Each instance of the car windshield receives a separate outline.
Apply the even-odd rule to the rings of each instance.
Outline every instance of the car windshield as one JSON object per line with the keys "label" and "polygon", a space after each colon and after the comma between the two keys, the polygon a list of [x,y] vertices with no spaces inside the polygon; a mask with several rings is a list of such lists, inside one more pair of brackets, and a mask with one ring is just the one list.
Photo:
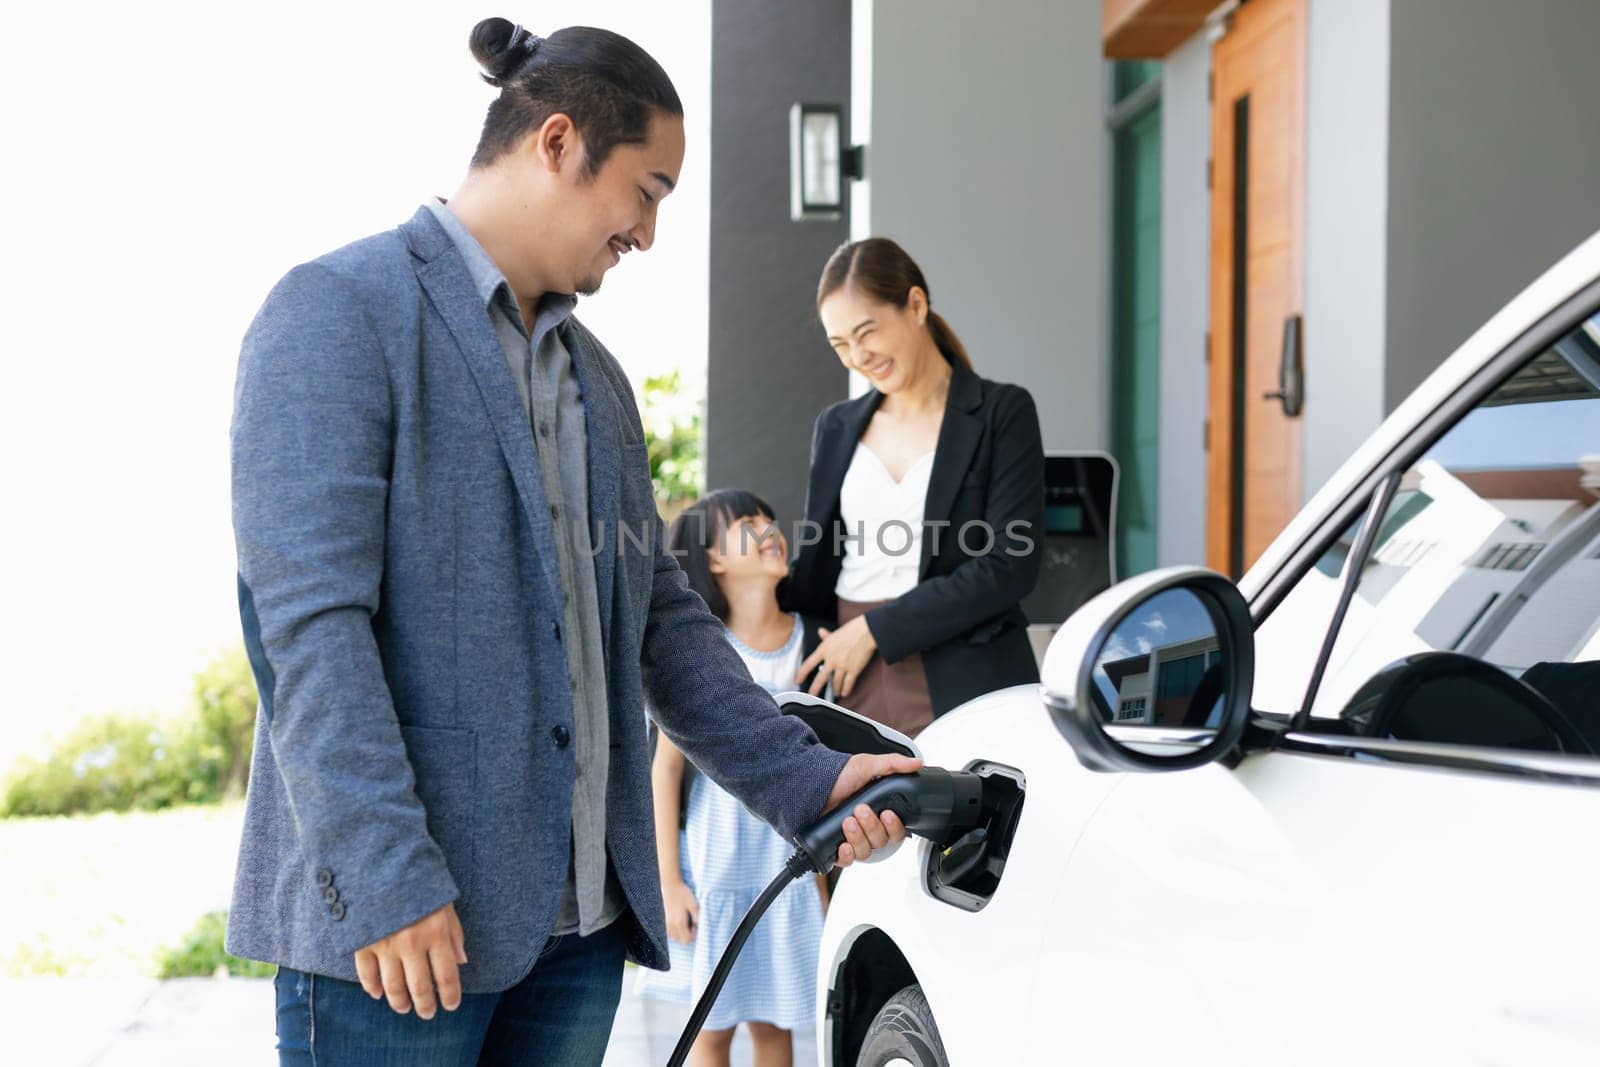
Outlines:
{"label": "car windshield", "polygon": [[[1365,565],[1313,713],[1337,715],[1359,685],[1401,657],[1435,651],[1460,652],[1519,677],[1536,665],[1600,660],[1600,353],[1600,316],[1593,317],[1523,366],[1448,431],[1404,475]],[[1334,583],[1342,559],[1311,573]]]}

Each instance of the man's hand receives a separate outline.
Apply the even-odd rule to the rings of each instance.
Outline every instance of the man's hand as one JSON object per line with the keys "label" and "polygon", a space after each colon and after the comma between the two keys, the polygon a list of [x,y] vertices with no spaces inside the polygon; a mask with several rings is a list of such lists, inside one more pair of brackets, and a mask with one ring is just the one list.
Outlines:
{"label": "man's hand", "polygon": [[831,678],[835,695],[841,698],[849,696],[856,682],[876,652],[877,643],[863,614],[835,630],[819,628],[820,644],[798,669],[795,680],[798,685],[816,668],[817,676],[809,688],[811,695],[818,695]]}
{"label": "man's hand", "polygon": [[[906,827],[892,811],[886,811],[880,816],[862,803],[851,812],[842,814],[845,842],[840,845],[836,865],[842,869],[857,860],[866,861],[877,851],[880,859],[890,854],[907,835]],[[901,755],[855,754],[847,762],[825,804],[825,812],[831,812],[845,800],[876,779],[891,774],[910,773],[923,767],[921,760]]]}
{"label": "man's hand", "polygon": [[403,1015],[414,1006],[419,1017],[425,1020],[433,1018],[439,1005],[452,1012],[459,1007],[462,995],[457,966],[467,964],[462,927],[452,904],[447,904],[424,918],[357,952],[353,958],[362,988],[376,1000],[386,995],[392,1010]]}
{"label": "man's hand", "polygon": [[698,904],[693,893],[681,879],[673,883],[663,882],[662,888],[668,934],[673,941],[685,944],[693,943],[698,922]]}

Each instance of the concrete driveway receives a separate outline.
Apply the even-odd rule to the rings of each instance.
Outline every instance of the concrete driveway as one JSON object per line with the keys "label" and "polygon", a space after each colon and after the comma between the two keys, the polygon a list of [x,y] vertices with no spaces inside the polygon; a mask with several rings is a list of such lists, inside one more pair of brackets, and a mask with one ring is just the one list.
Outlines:
{"label": "concrete driveway", "polygon": [[[245,979],[119,980],[43,978],[0,982],[0,1032],[6,1033],[6,1063],[77,1067],[275,1067],[272,981]],[[667,1061],[689,1010],[641,998],[631,993],[632,974],[624,982],[624,994],[605,1061],[606,1067],[658,1067]],[[797,1035],[795,1064],[816,1063],[814,1039],[809,1032]],[[750,1044],[742,1031],[734,1046],[732,1062],[737,1067],[751,1064]]]}

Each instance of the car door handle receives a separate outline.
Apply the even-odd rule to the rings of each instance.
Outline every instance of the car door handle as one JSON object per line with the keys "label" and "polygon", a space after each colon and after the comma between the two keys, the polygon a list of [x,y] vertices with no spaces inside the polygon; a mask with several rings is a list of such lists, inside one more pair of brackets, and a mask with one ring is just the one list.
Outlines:
{"label": "car door handle", "polygon": [[1280,400],[1284,416],[1297,417],[1302,413],[1304,401],[1304,378],[1302,346],[1303,324],[1302,315],[1294,314],[1285,318],[1281,353],[1278,390],[1263,394],[1263,400]]}

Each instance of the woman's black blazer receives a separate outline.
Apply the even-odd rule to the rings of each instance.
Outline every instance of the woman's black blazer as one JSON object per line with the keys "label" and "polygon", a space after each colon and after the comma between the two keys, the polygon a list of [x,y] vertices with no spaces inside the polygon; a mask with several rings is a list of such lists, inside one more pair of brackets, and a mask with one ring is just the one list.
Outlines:
{"label": "woman's black blazer", "polygon": [[[1010,685],[1040,680],[1019,602],[1033,589],[1042,563],[1044,458],[1037,412],[1030,394],[1019,386],[986,380],[955,364],[937,444],[925,508],[919,585],[899,598],[866,614],[880,654],[888,663],[921,652],[936,717],[977,695]],[[779,597],[786,608],[824,619],[837,619],[836,588],[846,533],[840,514],[840,489],[856,446],[883,396],[876,391],[830,406],[816,419],[804,527],[796,534],[797,551]]]}

